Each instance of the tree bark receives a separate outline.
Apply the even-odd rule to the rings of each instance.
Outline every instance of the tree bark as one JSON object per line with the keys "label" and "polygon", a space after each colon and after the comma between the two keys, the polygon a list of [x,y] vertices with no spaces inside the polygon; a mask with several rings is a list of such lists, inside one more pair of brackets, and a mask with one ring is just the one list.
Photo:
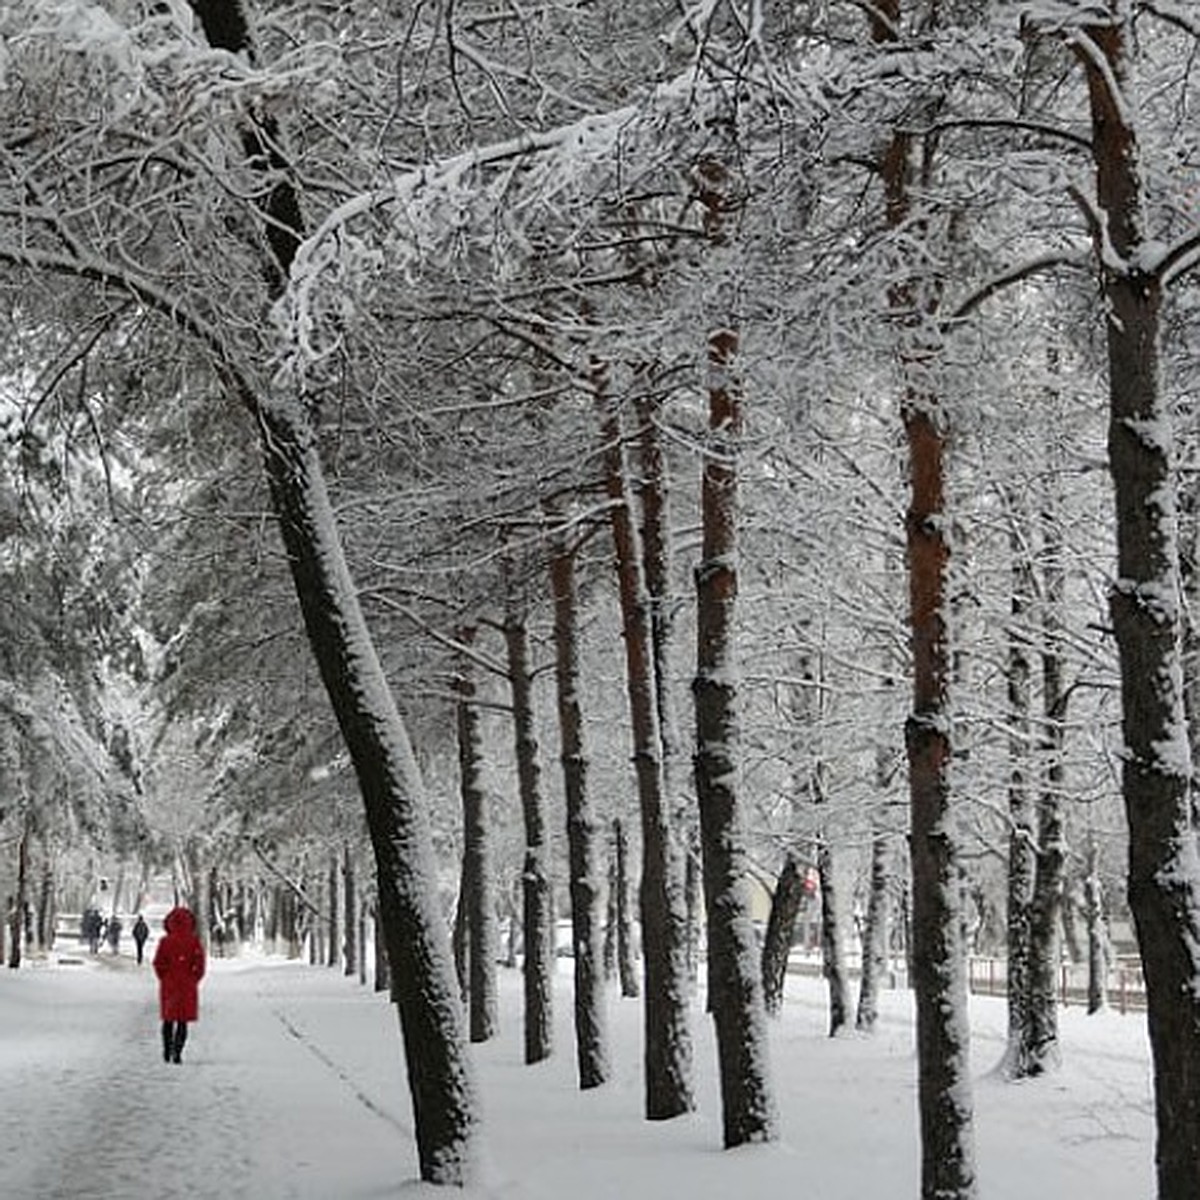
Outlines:
{"label": "tree bark", "polygon": [[781,1012],[788,960],[793,940],[796,921],[805,899],[803,870],[795,854],[789,849],[776,882],[763,943],[761,962],[765,1010],[773,1016]]}
{"label": "tree bark", "polygon": [[856,1029],[861,1032],[872,1032],[878,1017],[878,994],[880,986],[888,971],[888,942],[889,932],[888,889],[891,876],[891,835],[877,831],[872,838],[867,908],[862,939],[862,970],[858,1005],[856,1012]]}
{"label": "tree bark", "polygon": [[338,854],[331,851],[328,872],[328,911],[327,932],[328,944],[326,950],[326,965],[335,969],[340,963],[340,932],[339,897],[340,887]]}
{"label": "tree bark", "polygon": [[850,1006],[848,977],[845,962],[841,892],[835,857],[827,838],[822,834],[817,845],[817,868],[820,884],[822,971],[827,983],[829,995],[829,1034],[836,1037],[848,1023]]}
{"label": "tree bark", "polygon": [[1200,945],[1200,869],[1190,788],[1191,766],[1182,684],[1179,556],[1169,408],[1158,380],[1162,280],[1149,266],[1139,146],[1130,116],[1128,59],[1133,17],[1120,11],[1110,23],[1079,31],[1078,53],[1089,85],[1098,204],[1105,220],[1094,231],[1106,306],[1110,409],[1108,449],[1115,494],[1118,570],[1110,592],[1110,608],[1120,660],[1125,751],[1122,761],[1122,788],[1129,833],[1128,894],[1144,969],[1155,1082],[1158,1200],[1189,1200],[1200,1194]]}
{"label": "tree bark", "polygon": [[578,601],[574,552],[562,531],[554,532],[549,570],[553,594],[557,697],[566,814],[574,964],[574,1006],[577,1070],[581,1090],[604,1084],[609,1074],[608,1044],[604,1003],[603,934],[600,918],[600,853],[597,816],[587,785],[587,759],[583,737],[583,721],[580,703]]}
{"label": "tree bark", "polygon": [[516,760],[526,845],[522,879],[522,900],[525,1063],[532,1064],[548,1058],[553,1051],[552,988],[555,954],[549,863],[548,825],[541,785],[534,717],[526,619],[523,609],[510,598],[506,610],[504,626],[508,675],[511,688]]}
{"label": "tree bark", "polygon": [[637,998],[641,993],[636,967],[632,910],[630,895],[628,836],[623,819],[614,818],[612,825],[611,865],[611,908],[616,967],[622,998]]}
{"label": "tree bark", "polygon": [[[309,640],[359,783],[376,860],[380,911],[407,1062],[421,1177],[429,1183],[462,1184],[472,1172],[478,1118],[474,1086],[461,1023],[447,936],[436,896],[436,868],[421,779],[409,740],[367,628],[340,541],[310,419],[300,396],[260,396],[221,362],[217,365],[225,383],[256,418],[269,489]],[[278,295],[304,233],[300,207],[273,116],[251,117],[237,130],[247,164],[267,177],[259,202]],[[242,0],[190,0],[211,46],[254,60],[255,50]]]}
{"label": "tree bark", "polygon": [[682,893],[682,868],[673,839],[668,798],[665,794],[648,599],[633,512],[620,422],[608,388],[607,369],[594,363],[593,380],[603,426],[606,482],[617,567],[642,837],[642,875],[640,891],[643,966],[645,987],[644,1013],[645,1114],[651,1120],[669,1119],[694,1109],[692,1041],[687,1005],[686,910]]}
{"label": "tree bark", "polygon": [[[483,783],[483,754],[473,665],[465,653],[460,656],[455,682],[457,734],[464,835],[461,899],[464,930],[465,976],[470,1042],[486,1042],[498,1034],[499,1025],[496,969],[499,951],[496,917],[494,870],[487,801]],[[477,632],[473,626],[460,629],[457,637],[464,646],[472,646]]]}
{"label": "tree bark", "polygon": [[[1011,1080],[1031,1074],[1028,1061],[1031,984],[1031,921],[1037,863],[1037,833],[1029,779],[1032,668],[1028,652],[1028,610],[1033,584],[1023,538],[1015,528],[1010,533],[1010,551],[1012,555],[1010,609],[1006,673],[1008,737],[1010,761],[1008,791],[1009,822],[1007,889],[1007,1044],[1000,1070]],[[1021,510],[1011,506],[1010,519],[1021,524]]]}
{"label": "tree bark", "polygon": [[1083,885],[1085,906],[1088,954],[1088,993],[1087,1010],[1090,1015],[1107,1008],[1107,987],[1108,957],[1102,886],[1099,871],[1099,855],[1094,835],[1089,834],[1086,856],[1086,874]]}
{"label": "tree bark", "polygon": [[352,977],[358,972],[360,947],[358,936],[358,919],[359,907],[355,869],[350,846],[347,842],[343,848],[343,885],[344,889],[343,902],[344,924],[344,975]]}
{"label": "tree bark", "polygon": [[[949,776],[952,723],[948,697],[950,676],[946,576],[950,555],[945,499],[947,428],[931,381],[938,359],[938,345],[929,343],[929,319],[937,308],[936,286],[906,264],[889,291],[889,303],[900,328],[898,351],[904,390],[900,412],[908,450],[910,500],[905,519],[912,665],[912,710],[905,727],[910,793],[912,961],[917,1017],[918,1104],[920,1127],[922,1200],[972,1200],[977,1195],[960,870]],[[887,226],[907,229],[906,244],[918,240],[922,217],[913,204],[910,179],[920,151],[922,174],[932,172],[931,149],[909,132],[895,131],[881,162]],[[884,46],[895,39],[900,26],[901,0],[879,0],[870,18],[873,39]]]}
{"label": "tree bark", "polygon": [[725,1148],[775,1139],[777,1120],[769,1073],[765,1010],[748,894],[744,820],[738,794],[739,757],[738,662],[734,638],[737,589],[737,459],[741,429],[741,398],[735,363],[739,340],[735,328],[719,328],[710,333],[708,345],[709,387],[709,436],[702,468],[702,556],[696,572],[697,606],[697,669],[694,684],[696,723],[695,779],[700,820],[708,941],[708,998],[716,1029]]}

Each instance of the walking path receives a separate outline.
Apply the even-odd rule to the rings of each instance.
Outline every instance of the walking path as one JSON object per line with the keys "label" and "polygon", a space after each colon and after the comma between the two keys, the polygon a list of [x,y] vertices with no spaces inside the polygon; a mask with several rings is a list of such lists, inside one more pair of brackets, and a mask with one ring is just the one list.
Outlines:
{"label": "walking path", "polygon": [[[396,1047],[391,1073],[336,1060],[337,1048],[315,1044],[307,1034],[304,1007],[315,1002],[310,992],[295,995],[295,968],[214,961],[201,990],[201,1014],[178,1066],[162,1062],[155,986],[149,966],[103,953],[66,972],[24,970],[3,979],[27,1003],[21,1026],[2,1031],[5,1069],[0,1089],[0,1195],[7,1200],[205,1200],[269,1200],[300,1197],[325,1200],[381,1194],[357,1187],[355,1163],[377,1185],[383,1164],[394,1163],[393,1180],[402,1181],[417,1175],[408,1114],[397,1106],[407,1103],[395,1029],[388,1023],[389,1006],[363,992],[361,1019],[381,1023],[377,1047]],[[357,998],[345,980],[327,980],[341,1006]]]}

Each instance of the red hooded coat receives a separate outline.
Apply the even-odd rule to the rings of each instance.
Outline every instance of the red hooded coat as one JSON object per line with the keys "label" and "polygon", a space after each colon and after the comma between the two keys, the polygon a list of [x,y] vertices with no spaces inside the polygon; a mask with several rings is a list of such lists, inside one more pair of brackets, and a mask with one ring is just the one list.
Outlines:
{"label": "red hooded coat", "polygon": [[205,954],[203,946],[195,932],[195,920],[191,911],[185,907],[176,907],[169,912],[164,920],[165,936],[158,941],[153,966],[159,981],[160,1020],[192,1022],[198,1018],[198,985],[205,972]]}

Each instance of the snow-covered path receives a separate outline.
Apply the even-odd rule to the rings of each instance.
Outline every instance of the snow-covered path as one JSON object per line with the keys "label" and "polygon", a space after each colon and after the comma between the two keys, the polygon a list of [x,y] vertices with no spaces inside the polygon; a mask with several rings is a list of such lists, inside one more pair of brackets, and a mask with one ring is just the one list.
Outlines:
{"label": "snow-covered path", "polygon": [[[419,1184],[395,1012],[387,999],[330,970],[265,958],[213,961],[201,992],[201,1015],[179,1066],[162,1062],[152,973],[128,959],[86,958],[82,965],[43,965],[0,973],[0,1199],[5,1200],[371,1200],[400,1195],[446,1198],[446,1192]],[[699,1000],[695,1009],[699,1112],[664,1124],[641,1120],[641,1005],[609,997],[615,1077],[608,1086],[585,1094],[576,1089],[570,1028],[569,963],[562,963],[556,1005],[557,1054],[532,1069],[521,1062],[520,976],[501,974],[502,1034],[476,1051],[486,1130],[484,1180],[459,1195],[466,1200],[716,1200],[802,1193],[806,1200],[903,1200],[918,1193],[911,995],[885,993],[880,1028],[873,1037],[826,1038],[826,1000],[820,980],[790,977],[785,1012],[770,1033],[784,1139],[779,1145],[722,1152],[711,1029]],[[971,1006],[981,1194],[988,1200],[1128,1200],[1153,1194],[1153,1125],[1144,1023],[1140,1017],[1062,1011],[1065,1069],[1046,1079],[1011,1086],[989,1075],[1002,1050],[1005,1014],[1000,1000],[975,1000]]]}
{"label": "snow-covered path", "polygon": [[[155,992],[149,967],[103,956],[73,970],[87,975],[87,987],[59,972],[28,971],[5,980],[19,996],[17,1012],[4,1005],[6,1029],[0,1036],[6,1072],[0,1090],[0,1143],[19,1150],[0,1166],[0,1195],[11,1200],[114,1200],[137,1197],[171,1200],[378,1196],[379,1179],[405,1180],[416,1173],[408,1113],[390,1109],[406,1102],[395,1030],[381,1030],[377,1053],[397,1055],[391,1101],[363,1094],[344,1066],[307,1038],[301,1017],[287,1010],[294,973],[217,962],[202,988],[201,1013],[179,1066],[162,1062]],[[354,1183],[357,1162],[361,1163],[372,1185]],[[386,1016],[389,1008],[377,1002],[374,1014]],[[344,999],[360,999],[346,983]]]}

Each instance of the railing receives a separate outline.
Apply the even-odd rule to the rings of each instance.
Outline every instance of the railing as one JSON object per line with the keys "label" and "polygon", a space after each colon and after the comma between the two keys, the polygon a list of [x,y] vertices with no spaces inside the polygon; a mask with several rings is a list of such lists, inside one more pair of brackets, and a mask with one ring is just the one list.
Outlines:
{"label": "railing", "polygon": [[[1140,963],[1135,960],[1120,960],[1109,967],[1106,983],[1106,997],[1108,1005],[1120,1012],[1144,1011],[1146,1006],[1145,985]],[[1005,959],[972,957],[969,961],[968,978],[969,990],[974,994],[1001,996],[1007,992],[1007,964]],[[1075,1004],[1082,1005],[1088,1002],[1089,973],[1086,964],[1062,963],[1058,970],[1058,992],[1060,1003],[1065,1006]]]}
{"label": "railing", "polygon": [[[1107,975],[1106,1004],[1122,1013],[1144,1011],[1146,1007],[1145,985],[1140,964],[1136,959],[1121,959],[1111,965]],[[1007,988],[1007,963],[1004,958],[972,957],[968,960],[968,988],[974,995],[1005,996]],[[1088,967],[1082,964],[1062,963],[1058,971],[1058,994],[1061,1005],[1086,1005],[1088,998]],[[794,953],[789,957],[788,972],[797,974],[820,975],[823,968],[819,954]],[[892,963],[885,975],[889,986],[906,987],[906,974],[902,963]],[[858,954],[847,955],[847,971],[852,977],[859,974]]]}

